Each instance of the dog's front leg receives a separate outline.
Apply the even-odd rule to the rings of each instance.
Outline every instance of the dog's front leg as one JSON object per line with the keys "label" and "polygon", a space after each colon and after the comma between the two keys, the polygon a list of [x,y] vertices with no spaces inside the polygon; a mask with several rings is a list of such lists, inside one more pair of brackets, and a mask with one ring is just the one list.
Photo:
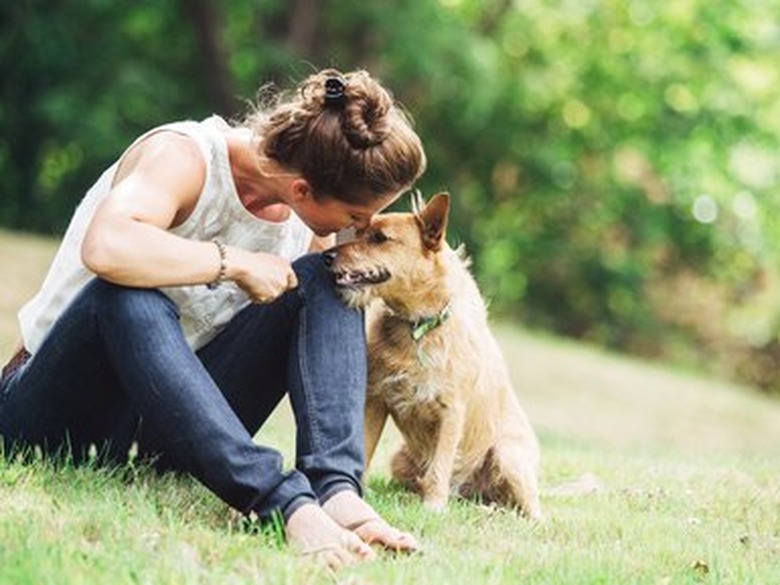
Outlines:
{"label": "dog's front leg", "polygon": [[388,417],[388,411],[384,402],[380,399],[369,395],[366,401],[365,414],[365,467],[368,469],[374,454]]}
{"label": "dog's front leg", "polygon": [[465,416],[465,408],[461,403],[447,404],[442,402],[440,424],[434,452],[431,462],[420,482],[424,504],[430,509],[436,511],[443,511],[446,507],[450,491],[450,485],[456,456],[462,435]]}

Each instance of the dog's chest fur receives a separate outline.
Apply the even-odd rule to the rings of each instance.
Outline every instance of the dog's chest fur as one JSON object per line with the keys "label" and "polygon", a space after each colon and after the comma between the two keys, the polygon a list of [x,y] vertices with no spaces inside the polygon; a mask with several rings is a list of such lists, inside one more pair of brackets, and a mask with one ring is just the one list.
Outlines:
{"label": "dog's chest fur", "polygon": [[452,383],[452,369],[449,363],[450,355],[446,328],[454,325],[448,322],[416,341],[412,338],[410,323],[385,314],[372,323],[369,329],[369,392],[383,401],[400,429],[415,429],[424,435],[435,434],[442,411],[450,401],[449,393]]}

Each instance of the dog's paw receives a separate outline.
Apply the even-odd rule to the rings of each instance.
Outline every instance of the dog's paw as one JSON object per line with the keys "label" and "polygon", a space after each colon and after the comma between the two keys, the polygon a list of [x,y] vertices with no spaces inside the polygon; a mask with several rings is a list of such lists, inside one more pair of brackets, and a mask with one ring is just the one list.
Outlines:
{"label": "dog's paw", "polygon": [[521,515],[528,520],[533,522],[540,523],[544,521],[544,516],[542,512],[541,507],[537,501],[524,505],[521,509]]}
{"label": "dog's paw", "polygon": [[423,503],[424,507],[429,511],[439,514],[443,513],[447,507],[447,498],[424,498]]}

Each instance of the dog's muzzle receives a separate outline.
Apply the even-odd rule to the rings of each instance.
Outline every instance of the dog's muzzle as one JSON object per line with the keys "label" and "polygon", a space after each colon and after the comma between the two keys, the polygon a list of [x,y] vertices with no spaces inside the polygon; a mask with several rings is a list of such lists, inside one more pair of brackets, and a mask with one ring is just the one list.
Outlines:
{"label": "dog's muzzle", "polygon": [[358,270],[344,269],[334,270],[335,282],[337,286],[349,288],[355,288],[368,285],[375,285],[389,280],[391,274],[387,269],[381,268],[372,268],[368,270]]}
{"label": "dog's muzzle", "polygon": [[362,286],[379,284],[386,281],[391,277],[391,273],[386,268],[380,267],[374,267],[366,269],[356,269],[341,267],[335,267],[334,264],[338,254],[337,248],[332,248],[322,252],[323,261],[334,275],[336,285],[343,288],[357,288]]}

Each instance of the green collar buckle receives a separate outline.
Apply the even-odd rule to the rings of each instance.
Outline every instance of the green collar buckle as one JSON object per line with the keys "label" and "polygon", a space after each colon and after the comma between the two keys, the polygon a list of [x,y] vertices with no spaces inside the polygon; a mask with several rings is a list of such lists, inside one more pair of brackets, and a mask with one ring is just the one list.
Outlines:
{"label": "green collar buckle", "polygon": [[412,328],[411,334],[414,341],[418,341],[428,333],[443,324],[450,316],[450,304],[448,303],[438,314],[420,319],[411,324]]}

